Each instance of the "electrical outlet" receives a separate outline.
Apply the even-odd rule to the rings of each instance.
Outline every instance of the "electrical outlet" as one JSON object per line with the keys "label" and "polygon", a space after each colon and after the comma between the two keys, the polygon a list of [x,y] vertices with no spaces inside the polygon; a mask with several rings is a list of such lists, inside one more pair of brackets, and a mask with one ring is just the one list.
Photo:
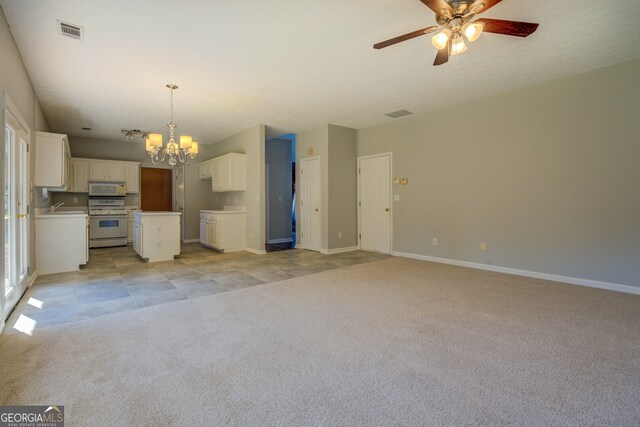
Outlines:
{"label": "electrical outlet", "polygon": [[483,242],[481,242],[480,245],[480,250],[484,251],[485,249],[486,251],[486,244]]}
{"label": "electrical outlet", "polygon": [[343,234],[342,232],[338,232],[338,238],[341,239],[343,238]]}
{"label": "electrical outlet", "polygon": [[433,243],[432,241],[433,246],[437,246],[438,244],[438,240],[437,238],[433,238]]}
{"label": "electrical outlet", "polygon": [[77,197],[73,197],[73,203],[78,203],[78,198]]}
{"label": "electrical outlet", "polygon": [[157,233],[161,233],[161,228],[159,225],[157,228],[156,226],[156,231]]}

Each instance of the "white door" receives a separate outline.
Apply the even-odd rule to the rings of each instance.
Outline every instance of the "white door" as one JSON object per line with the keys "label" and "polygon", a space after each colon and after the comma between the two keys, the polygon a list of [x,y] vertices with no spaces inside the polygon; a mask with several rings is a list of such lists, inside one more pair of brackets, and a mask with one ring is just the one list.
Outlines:
{"label": "white door", "polygon": [[300,205],[300,213],[299,217],[300,227],[300,246],[308,250],[320,251],[321,247],[321,187],[320,158],[307,159],[302,160],[300,166],[300,185],[299,189]]}
{"label": "white door", "polygon": [[181,234],[181,241],[184,241],[185,236],[184,235],[185,224],[184,215],[185,181],[185,166],[181,166],[176,168],[175,167],[174,204],[174,212],[181,212],[180,218],[181,228],[180,226]]}
{"label": "white door", "polygon": [[391,253],[391,243],[390,229],[391,221],[391,201],[390,197],[391,179],[391,157],[388,153],[383,155],[360,157],[358,161],[359,173],[358,177],[359,199],[359,223],[360,245],[361,249],[386,253]]}
{"label": "white door", "polygon": [[28,192],[29,188],[28,177],[29,154],[28,150],[29,130],[11,109],[5,107],[4,142],[4,229],[4,281],[5,303],[4,311],[5,315],[9,314],[26,289],[28,282],[28,244],[29,240],[28,227],[29,203]]}

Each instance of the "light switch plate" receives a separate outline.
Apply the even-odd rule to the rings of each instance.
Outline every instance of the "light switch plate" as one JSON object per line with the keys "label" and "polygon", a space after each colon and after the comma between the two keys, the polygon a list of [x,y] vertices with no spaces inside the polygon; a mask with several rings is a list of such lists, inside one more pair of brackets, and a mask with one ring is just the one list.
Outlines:
{"label": "light switch plate", "polygon": [[398,194],[394,194],[393,199],[395,201],[400,201],[400,195]]}

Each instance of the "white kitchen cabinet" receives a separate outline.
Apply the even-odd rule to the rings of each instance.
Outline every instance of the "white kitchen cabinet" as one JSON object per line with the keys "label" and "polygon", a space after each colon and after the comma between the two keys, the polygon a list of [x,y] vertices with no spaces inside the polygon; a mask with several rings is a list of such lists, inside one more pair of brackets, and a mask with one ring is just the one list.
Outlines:
{"label": "white kitchen cabinet", "polygon": [[141,257],[149,262],[168,261],[180,254],[180,212],[152,212],[134,211],[133,236],[133,248]]}
{"label": "white kitchen cabinet", "polygon": [[199,178],[202,179],[206,179],[211,178],[211,160],[208,160],[203,162],[199,163]]}
{"label": "white kitchen cabinet", "polygon": [[216,192],[237,191],[242,191],[246,190],[246,175],[245,171],[246,155],[238,153],[229,153],[222,156],[212,159],[211,167],[212,183],[212,191]]}
{"label": "white kitchen cabinet", "polygon": [[84,159],[72,159],[72,171],[71,190],[69,191],[76,192],[88,192],[89,172],[89,161]]}
{"label": "white kitchen cabinet", "polygon": [[36,215],[35,223],[36,249],[36,270],[39,275],[52,274],[79,270],[79,266],[88,263],[88,227],[89,221],[86,213],[57,213]]}
{"label": "white kitchen cabinet", "polygon": [[91,181],[124,181],[124,167],[123,162],[102,160],[90,160],[90,169],[89,173]]}
{"label": "white kitchen cabinet", "polygon": [[124,172],[124,179],[126,186],[126,193],[139,193],[140,189],[140,163],[134,162],[123,162]]}
{"label": "white kitchen cabinet", "polygon": [[128,218],[127,239],[127,243],[132,243],[134,239],[133,237],[134,233],[134,210],[129,210],[128,213]]}
{"label": "white kitchen cabinet", "polygon": [[34,186],[45,187],[52,191],[67,191],[69,188],[70,161],[71,157],[67,135],[42,132],[36,132],[35,161],[35,167]]}
{"label": "white kitchen cabinet", "polygon": [[224,252],[232,252],[245,250],[246,245],[246,223],[246,211],[232,210],[212,211],[200,210],[200,241],[204,246]]}

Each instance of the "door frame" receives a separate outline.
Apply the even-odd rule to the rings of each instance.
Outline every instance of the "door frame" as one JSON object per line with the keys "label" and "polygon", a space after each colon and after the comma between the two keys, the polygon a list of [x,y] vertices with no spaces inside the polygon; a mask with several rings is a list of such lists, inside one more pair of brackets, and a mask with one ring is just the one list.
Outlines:
{"label": "door frame", "polygon": [[[173,191],[172,204],[175,210],[179,201],[182,207],[180,222],[181,234],[180,241],[184,242],[186,238],[186,230],[185,207],[186,179],[186,169],[187,165],[181,164],[173,169]],[[181,194],[182,196],[180,199],[178,196],[178,170],[181,170],[182,174],[182,184],[183,186]]]}
{"label": "door frame", "polygon": [[[319,169],[320,178],[319,182],[320,188],[319,203],[320,225],[319,239],[320,239],[318,252],[322,251],[322,236],[323,232],[322,221],[323,210],[322,201],[322,163],[320,154],[312,157],[301,158],[299,162],[298,173],[299,180],[298,180],[296,185],[297,187],[296,192],[298,196],[297,201],[298,205],[301,201],[299,195],[302,187],[301,183],[302,179],[301,174],[303,162],[317,160],[320,162]],[[307,249],[302,244],[302,239],[301,235],[302,229],[299,225],[301,218],[301,205],[299,205],[296,222],[296,247]],[[316,249],[308,249],[314,251]]]}
{"label": "door frame", "polygon": [[[19,110],[12,101],[6,90],[3,94],[2,123],[2,142],[4,145],[4,127],[8,120],[7,112],[15,119],[26,134],[26,139],[27,147],[25,164],[27,204],[27,217],[26,236],[24,244],[26,247],[26,261],[27,273],[24,279],[25,283],[24,292],[32,283],[32,266],[30,262],[32,213],[32,188],[31,165],[31,129],[23,117]],[[0,333],[4,327],[5,319],[11,310],[18,302],[22,298],[23,292],[17,297],[13,296],[11,301],[15,300],[15,304],[6,312],[7,306],[7,302],[3,283],[0,298]],[[0,276],[4,281],[4,261],[0,269]],[[0,213],[4,218],[4,203],[1,203],[0,209]],[[4,226],[0,232],[3,238],[3,242],[8,238],[4,234]],[[5,162],[3,149],[0,155],[3,166]],[[5,189],[4,174],[0,180],[2,183],[2,188]],[[4,259],[4,245],[3,243],[0,254]],[[2,189],[2,197],[6,196]]]}
{"label": "door frame", "polygon": [[358,230],[358,248],[361,249],[361,226],[362,222],[361,215],[361,207],[360,203],[361,199],[361,161],[363,160],[381,157],[388,157],[389,163],[389,205],[390,209],[389,222],[389,254],[393,253],[393,217],[395,209],[393,205],[393,152],[385,152],[371,155],[361,156],[357,157],[357,166],[358,170],[357,177],[357,208]]}

